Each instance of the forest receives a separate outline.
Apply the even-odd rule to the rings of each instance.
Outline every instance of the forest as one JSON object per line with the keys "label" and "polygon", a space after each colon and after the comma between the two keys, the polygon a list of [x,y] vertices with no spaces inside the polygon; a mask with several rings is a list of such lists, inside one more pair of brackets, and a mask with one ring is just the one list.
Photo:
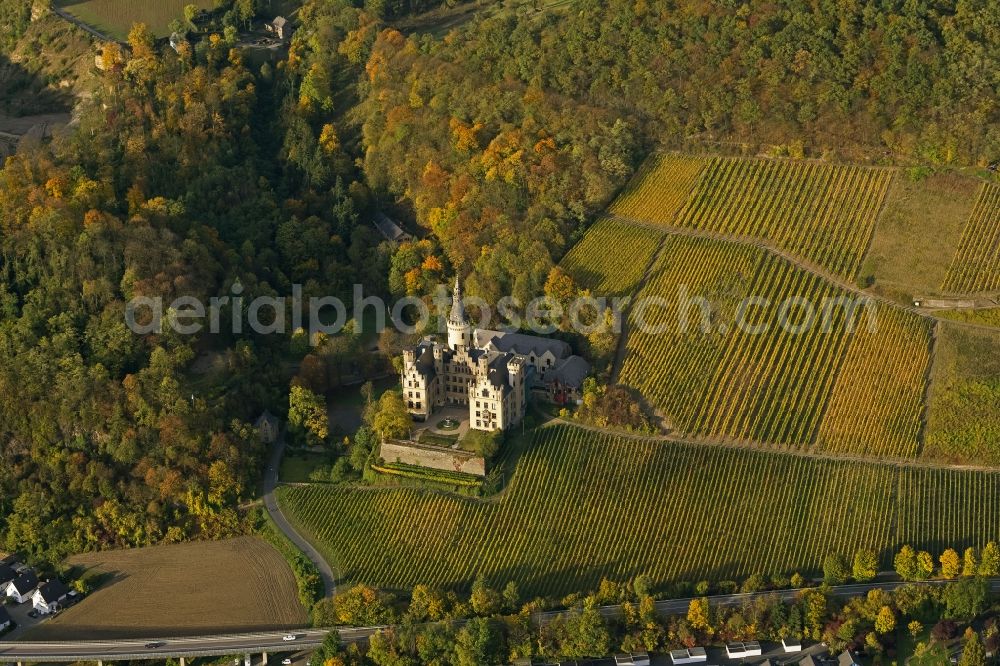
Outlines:
{"label": "forest", "polygon": [[[74,124],[48,142],[27,142],[0,173],[0,548],[53,560],[75,551],[229,535],[247,529],[237,506],[254,495],[263,453],[251,424],[262,409],[286,412],[290,382],[306,353],[285,336],[133,334],[124,326],[124,304],[135,296],[214,296],[240,285],[247,296],[287,294],[295,283],[308,295],[348,295],[355,282],[378,294],[423,296],[457,273],[467,279],[467,291],[493,302],[508,294],[524,302],[544,292],[556,263],[653,149],[667,147],[927,166],[986,166],[1000,156],[998,93],[1000,6],[988,0],[886,0],[876,4],[850,0],[580,0],[555,8],[485,3],[473,19],[441,36],[397,31],[392,21],[436,3],[304,0],[287,55],[255,63],[237,46],[235,28],[193,35],[174,53],[138,24],[125,45],[103,44],[95,89],[77,103]],[[31,19],[25,2],[0,0],[0,51],[13,50]],[[416,240],[397,245],[381,241],[369,221],[376,208],[388,209],[418,234]]]}

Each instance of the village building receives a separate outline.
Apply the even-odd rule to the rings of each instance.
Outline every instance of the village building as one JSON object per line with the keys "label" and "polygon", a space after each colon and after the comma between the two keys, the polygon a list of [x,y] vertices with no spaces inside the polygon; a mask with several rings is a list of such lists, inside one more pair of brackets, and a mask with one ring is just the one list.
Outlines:
{"label": "village building", "polygon": [[403,242],[412,240],[413,236],[406,232],[393,220],[380,211],[375,214],[373,219],[373,223],[376,229],[386,240],[396,242]]}
{"label": "village building", "polygon": [[284,41],[290,38],[292,33],[292,26],[283,16],[277,16],[269,23],[265,23],[265,29],[269,32],[273,33],[279,39]]}
{"label": "village building", "polygon": [[12,619],[7,610],[2,606],[0,606],[0,634],[12,627]]}
{"label": "village building", "polygon": [[589,372],[589,364],[581,357],[573,356],[568,343],[543,337],[483,329],[474,330],[465,313],[460,282],[456,280],[452,306],[447,323],[447,345],[429,337],[410,349],[404,350],[402,378],[403,394],[408,410],[414,418],[425,422],[438,409],[448,406],[468,407],[470,428],[487,431],[503,430],[523,420],[529,393],[562,404],[578,398],[584,379]]}
{"label": "village building", "polygon": [[783,649],[785,653],[796,653],[802,651],[802,644],[800,640],[790,637],[786,637],[781,640]]}
{"label": "village building", "polygon": [[38,580],[34,573],[30,571],[26,571],[12,581],[7,584],[6,591],[6,596],[12,599],[19,604],[30,600],[38,585]]}
{"label": "village building", "polygon": [[276,441],[280,433],[280,423],[277,417],[265,410],[254,424],[261,442],[265,444],[270,444]]}
{"label": "village building", "polygon": [[32,596],[33,607],[41,614],[50,614],[59,611],[62,604],[67,598],[69,594],[68,589],[60,580],[56,579],[47,581],[37,588]]}

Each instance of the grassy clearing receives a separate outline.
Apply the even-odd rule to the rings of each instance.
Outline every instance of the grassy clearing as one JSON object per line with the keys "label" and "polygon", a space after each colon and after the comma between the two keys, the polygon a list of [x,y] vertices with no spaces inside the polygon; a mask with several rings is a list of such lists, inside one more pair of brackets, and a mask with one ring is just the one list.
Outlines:
{"label": "grassy clearing", "polygon": [[334,461],[333,456],[317,453],[312,453],[297,451],[288,451],[282,460],[279,475],[280,481],[287,483],[304,483],[311,482],[310,476],[317,468],[326,466],[327,470]]}
{"label": "grassy clearing", "polygon": [[663,239],[663,234],[656,230],[607,218],[598,221],[570,251],[562,260],[561,265],[579,285],[590,290],[597,298],[630,294],[634,292],[646,268]]}
{"label": "grassy clearing", "polygon": [[145,23],[157,37],[169,36],[168,24],[174,19],[183,19],[183,10],[186,5],[193,4],[202,9],[209,10],[213,9],[213,0],[56,0],[56,5],[97,30],[120,40],[124,40],[134,23]]}
{"label": "grassy clearing", "polygon": [[244,537],[220,542],[199,542],[139,549],[85,554],[70,558],[69,564],[109,574],[111,579],[81,603],[31,631],[28,638],[35,640],[102,639],[157,636],[178,636],[281,629],[306,626],[306,614],[297,596],[295,579],[282,554],[260,539]]}
{"label": "grassy clearing", "polygon": [[1000,331],[995,332],[943,324],[940,329],[928,408],[928,431],[924,456],[942,461],[959,463],[971,461],[1000,466]]}
{"label": "grassy clearing", "polygon": [[602,576],[620,579],[646,572],[657,581],[742,578],[757,572],[816,571],[831,548],[847,553],[869,546],[882,554],[882,565],[890,565],[891,551],[905,542],[937,551],[942,546],[980,545],[1000,532],[1000,474],[938,471],[822,459],[750,450],[674,443],[620,435],[599,434],[564,424],[539,428],[505,492],[492,502],[412,489],[354,489],[342,487],[282,488],[279,499],[287,513],[339,568],[342,578],[393,588],[408,588],[420,582],[452,587],[468,586],[479,572],[498,582],[517,580],[524,594],[557,594],[596,587]]}
{"label": "grassy clearing", "polygon": [[894,176],[882,213],[879,217],[869,253],[859,279],[862,286],[871,286],[877,291],[908,303],[917,295],[937,294],[945,277],[951,258],[957,251],[963,228],[972,208],[978,181],[951,174],[938,174],[919,180],[912,179],[903,172],[897,172]]}
{"label": "grassy clearing", "polygon": [[990,308],[971,310],[959,310],[937,311],[934,313],[936,317],[973,324],[991,326],[1000,328],[1000,307]]}

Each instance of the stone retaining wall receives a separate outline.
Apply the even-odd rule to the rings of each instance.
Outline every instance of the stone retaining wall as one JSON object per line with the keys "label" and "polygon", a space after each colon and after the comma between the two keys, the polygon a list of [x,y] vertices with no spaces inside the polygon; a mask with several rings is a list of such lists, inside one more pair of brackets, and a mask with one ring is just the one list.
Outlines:
{"label": "stone retaining wall", "polygon": [[420,444],[412,441],[389,440],[382,443],[380,457],[387,463],[399,463],[452,472],[459,472],[483,477],[487,476],[484,457],[464,451]]}

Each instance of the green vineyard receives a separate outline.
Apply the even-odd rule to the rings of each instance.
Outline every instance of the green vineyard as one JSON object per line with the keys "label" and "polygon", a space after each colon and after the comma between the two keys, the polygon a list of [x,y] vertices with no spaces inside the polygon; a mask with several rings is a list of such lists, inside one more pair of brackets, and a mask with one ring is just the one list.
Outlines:
{"label": "green vineyard", "polygon": [[612,205],[613,213],[643,222],[682,227],[766,243],[825,269],[844,279],[852,279],[858,272],[874,230],[876,219],[892,178],[892,172],[885,169],[752,159],[713,158],[708,163],[679,213],[672,208],[679,191],[689,190],[696,179],[678,167],[678,157],[659,161]]}
{"label": "green vineyard", "polygon": [[605,217],[592,226],[585,235],[562,260],[561,265],[573,278],[578,285],[590,290],[595,297],[606,297],[632,294],[636,288],[663,237],[663,233],[651,228],[626,223]]}
{"label": "green vineyard", "polygon": [[945,292],[958,293],[992,292],[1000,290],[1000,185],[983,184],[962,237],[958,251],[949,269],[942,288]]}
{"label": "green vineyard", "polygon": [[468,586],[480,573],[499,583],[517,579],[524,593],[554,595],[596,587],[602,576],[621,579],[644,573],[658,581],[744,578],[754,573],[815,572],[828,552],[850,553],[863,546],[877,550],[888,567],[892,551],[905,543],[938,551],[946,547],[977,546],[1000,535],[1000,474],[941,470],[817,458],[744,449],[685,444],[618,435],[600,434],[564,424],[539,429],[505,492],[492,501],[474,500],[420,490],[329,487],[283,487],[278,494],[285,513],[320,549],[345,581],[404,589],[422,583],[451,587]]}
{"label": "green vineyard", "polygon": [[666,417],[669,425],[686,436],[775,445],[797,449],[814,447],[849,454],[911,458],[916,454],[929,353],[930,325],[920,317],[870,302],[858,302],[849,322],[849,293],[767,251],[723,241],[670,236],[664,246],[638,301],[658,298],[663,305],[632,313],[620,382],[637,390]]}

